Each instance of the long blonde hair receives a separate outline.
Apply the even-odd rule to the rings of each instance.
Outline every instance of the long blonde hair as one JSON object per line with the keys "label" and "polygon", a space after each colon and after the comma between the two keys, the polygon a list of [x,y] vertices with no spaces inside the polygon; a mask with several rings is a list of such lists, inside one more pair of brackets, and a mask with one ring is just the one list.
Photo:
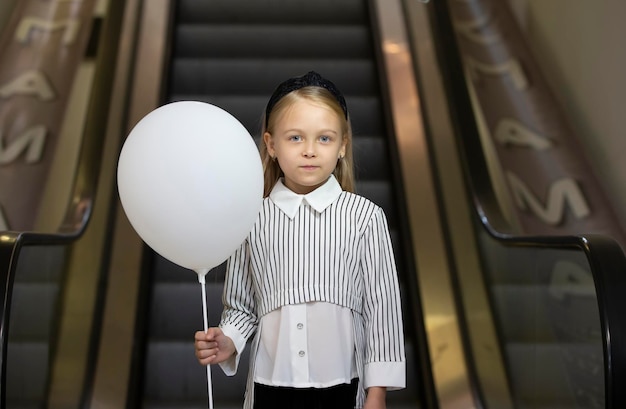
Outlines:
{"label": "long blonde hair", "polygon": [[[342,139],[347,140],[344,157],[338,161],[333,173],[343,190],[354,193],[354,179],[352,143],[352,130],[350,120],[344,113],[336,98],[327,89],[317,86],[307,86],[288,93],[277,102],[272,109],[268,118],[263,118],[262,136],[267,132],[271,134],[277,119],[297,100],[306,99],[329,108],[335,113],[341,122],[342,132]],[[268,153],[267,147],[261,137],[260,150],[264,173],[264,197],[268,196],[276,183],[284,175],[278,164]]]}

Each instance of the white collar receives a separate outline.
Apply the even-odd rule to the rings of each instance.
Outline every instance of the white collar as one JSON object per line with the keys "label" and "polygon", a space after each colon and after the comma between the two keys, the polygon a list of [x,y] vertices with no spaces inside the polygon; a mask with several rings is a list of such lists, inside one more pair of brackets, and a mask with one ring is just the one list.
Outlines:
{"label": "white collar", "polygon": [[268,197],[292,220],[294,218],[303,200],[319,213],[323,212],[328,206],[338,198],[342,191],[341,187],[334,176],[332,174],[325,183],[309,193],[304,195],[295,193],[284,185],[282,177],[276,184]]}

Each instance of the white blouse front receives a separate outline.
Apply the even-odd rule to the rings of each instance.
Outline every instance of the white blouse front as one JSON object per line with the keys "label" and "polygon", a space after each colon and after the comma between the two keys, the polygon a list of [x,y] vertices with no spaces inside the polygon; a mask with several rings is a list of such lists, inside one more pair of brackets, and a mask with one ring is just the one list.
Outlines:
{"label": "white blouse front", "polygon": [[354,353],[354,338],[352,328],[352,311],[348,308],[325,302],[312,302],[285,306],[273,311],[261,318],[259,347],[256,358],[255,382],[273,386],[306,387],[324,388],[344,383],[350,383],[352,379],[357,377]]}
{"label": "white blouse front", "polygon": [[[327,387],[349,382],[357,376],[354,358],[354,337],[352,329],[352,313],[350,309],[336,304],[324,302],[309,302],[280,307],[261,317],[259,347],[256,358],[255,382],[276,386],[303,387]],[[321,211],[333,201],[341,191],[334,179],[306,195],[297,194],[286,188],[280,180],[270,196],[274,203],[293,220],[301,205],[311,205]]]}

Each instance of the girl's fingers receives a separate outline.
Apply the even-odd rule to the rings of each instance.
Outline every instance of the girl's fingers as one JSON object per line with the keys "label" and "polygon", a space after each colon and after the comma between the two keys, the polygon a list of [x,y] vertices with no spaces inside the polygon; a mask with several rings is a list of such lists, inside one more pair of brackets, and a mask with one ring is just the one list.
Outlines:
{"label": "girl's fingers", "polygon": [[202,365],[208,365],[214,363],[218,357],[219,352],[218,345],[219,344],[215,338],[221,336],[221,330],[218,328],[210,328],[208,333],[201,331],[197,331],[194,336],[195,352],[196,357]]}
{"label": "girl's fingers", "polygon": [[216,337],[220,335],[220,333],[218,332],[213,331],[213,328],[211,328],[208,333],[206,333],[202,331],[198,331],[195,333],[194,340],[197,341],[216,341]]}
{"label": "girl's fingers", "polygon": [[212,341],[196,340],[195,343],[196,348],[201,349],[205,349],[216,348],[218,344],[216,341]]}
{"label": "girl's fingers", "polygon": [[212,348],[214,349],[197,349],[196,351],[196,355],[198,359],[204,359],[216,356],[219,352],[217,348]]}

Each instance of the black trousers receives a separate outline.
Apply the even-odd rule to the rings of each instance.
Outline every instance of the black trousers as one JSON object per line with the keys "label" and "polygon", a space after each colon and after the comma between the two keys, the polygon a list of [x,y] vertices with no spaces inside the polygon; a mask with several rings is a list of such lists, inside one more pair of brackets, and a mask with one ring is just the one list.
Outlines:
{"label": "black trousers", "polygon": [[303,388],[281,387],[270,386],[254,383],[254,409],[325,409],[354,409],[356,402],[358,379],[353,379],[351,384],[342,384],[326,388]]}

